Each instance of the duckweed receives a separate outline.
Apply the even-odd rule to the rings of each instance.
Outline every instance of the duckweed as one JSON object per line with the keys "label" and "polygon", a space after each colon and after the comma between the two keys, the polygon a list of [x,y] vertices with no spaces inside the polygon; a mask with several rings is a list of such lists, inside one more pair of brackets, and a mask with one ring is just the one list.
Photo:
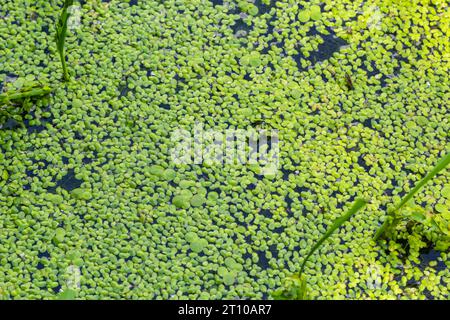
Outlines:
{"label": "duckweed", "polygon": [[186,195],[177,195],[172,199],[172,203],[178,208],[186,209],[190,207],[190,197]]}
{"label": "duckweed", "polygon": [[230,286],[234,284],[236,280],[236,275],[235,273],[230,271],[226,271],[223,275],[223,282],[225,285]]}
{"label": "duckweed", "polygon": [[[46,88],[39,96],[23,96],[0,107],[0,299],[268,299],[280,287],[293,290],[296,297],[305,285],[309,299],[449,299],[449,230],[450,172],[446,169],[427,183],[402,210],[409,217],[400,223],[395,237],[374,243],[371,239],[390,207],[403,199],[449,149],[449,2],[444,0],[367,2],[350,0],[302,1],[154,1],[79,1],[80,21],[70,20],[65,38],[67,57],[55,45],[55,27],[64,1],[2,0],[0,18],[0,97],[5,101],[8,93],[23,92],[32,83]],[[173,158],[174,133],[188,132],[193,136],[199,122],[208,130],[224,133],[228,130],[277,130],[279,140],[278,167],[267,176],[261,165],[233,162],[216,164],[197,160],[180,164],[181,153]],[[365,208],[340,228],[307,261],[301,277],[295,276],[314,244],[345,210],[343,205],[360,196],[370,200]],[[80,286],[71,286],[71,272],[79,269]],[[61,82],[61,66],[66,61],[67,77],[72,81]],[[352,83],[352,91],[346,83],[348,74]]]}

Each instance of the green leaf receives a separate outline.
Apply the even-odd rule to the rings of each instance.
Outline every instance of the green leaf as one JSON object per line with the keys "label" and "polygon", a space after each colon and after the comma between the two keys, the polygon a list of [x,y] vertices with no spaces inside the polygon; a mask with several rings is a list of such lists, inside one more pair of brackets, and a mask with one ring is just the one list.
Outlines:
{"label": "green leaf", "polygon": [[426,216],[421,212],[417,211],[414,211],[412,212],[410,217],[414,220],[418,222],[422,222],[426,220]]}
{"label": "green leaf", "polygon": [[419,181],[416,185],[401,201],[392,211],[388,213],[388,216],[383,224],[377,231],[374,237],[375,242],[382,237],[388,236],[388,231],[394,229],[396,225],[399,221],[397,214],[413,197],[424,185],[434,177],[450,163],[450,152],[448,152],[423,179]]}
{"label": "green leaf", "polygon": [[397,211],[405,205],[422,187],[442,170],[450,163],[450,152],[444,156],[428,174],[420,181],[417,184],[401,201],[394,211]]}
{"label": "green leaf", "polygon": [[58,299],[61,300],[75,300],[77,295],[77,292],[75,290],[71,289],[65,289],[65,290],[60,293],[59,292]]}

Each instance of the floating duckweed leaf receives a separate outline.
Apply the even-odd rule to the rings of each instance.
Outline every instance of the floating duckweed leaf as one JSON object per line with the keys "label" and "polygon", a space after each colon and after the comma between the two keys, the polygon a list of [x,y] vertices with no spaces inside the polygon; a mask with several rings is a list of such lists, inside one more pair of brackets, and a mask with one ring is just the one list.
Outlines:
{"label": "floating duckweed leaf", "polygon": [[304,23],[309,21],[310,19],[310,11],[306,9],[303,10],[299,12],[298,17],[299,21]]}
{"label": "floating duckweed leaf", "polygon": [[71,191],[71,195],[76,199],[81,200],[89,200],[92,198],[92,194],[88,190],[81,188],[76,188]]}
{"label": "floating duckweed leaf", "polygon": [[235,283],[235,279],[236,275],[235,273],[231,271],[228,271],[224,273],[222,277],[225,285],[230,286],[234,284]]}
{"label": "floating duckweed leaf", "polygon": [[199,253],[204,250],[204,249],[207,245],[208,244],[207,240],[203,239],[195,239],[191,242],[190,247],[193,252]]}
{"label": "floating duckweed leaf", "polygon": [[73,264],[78,267],[82,267],[84,263],[84,260],[81,258],[76,258],[73,260]]}
{"label": "floating duckweed leaf", "polygon": [[236,264],[235,258],[234,260],[232,257],[228,257],[226,258],[225,258],[224,262],[227,267],[231,269],[232,269],[232,266]]}
{"label": "floating duckweed leaf", "polygon": [[83,101],[79,99],[74,99],[72,103],[72,106],[77,109],[81,108],[83,105]]}
{"label": "floating duckweed leaf", "polygon": [[197,239],[198,239],[198,235],[196,233],[192,232],[188,232],[187,234],[186,232],[186,240],[189,242],[191,242]]}
{"label": "floating duckweed leaf", "polygon": [[161,166],[157,165],[153,165],[149,168],[149,172],[153,175],[157,176],[158,177],[163,177],[164,172],[164,168]]}
{"label": "floating duckweed leaf", "polygon": [[176,174],[175,170],[171,169],[167,169],[165,170],[164,170],[163,174],[163,178],[168,181],[172,181],[174,178],[175,180]]}
{"label": "floating duckweed leaf", "polygon": [[442,197],[449,199],[450,199],[450,185],[445,185],[441,192]]}
{"label": "floating duckweed leaf", "polygon": [[190,187],[192,187],[196,185],[195,181],[187,180],[182,180],[179,182],[179,186],[184,189],[186,189]]}
{"label": "floating duckweed leaf", "polygon": [[54,240],[56,243],[60,243],[64,241],[65,235],[66,234],[65,230],[61,228],[57,228],[55,231]]}
{"label": "floating duckweed leaf", "polygon": [[235,261],[236,260],[230,257],[227,257],[224,262],[228,269],[236,271],[241,271],[243,270],[243,266]]}
{"label": "floating duckweed leaf", "polygon": [[249,4],[247,8],[247,11],[250,15],[255,16],[257,15],[259,11],[258,7],[252,4]]}
{"label": "floating duckweed leaf", "polygon": [[223,277],[224,276],[228,273],[228,269],[222,266],[220,267],[219,267],[217,272],[219,276]]}
{"label": "floating duckweed leaf", "polygon": [[190,201],[192,206],[194,207],[198,207],[203,205],[206,200],[203,195],[197,194],[192,197]]}
{"label": "floating duckweed leaf", "polygon": [[216,201],[219,197],[219,194],[217,192],[211,191],[213,192],[209,192],[208,195],[208,200],[212,201]]}
{"label": "floating duckweed leaf", "polygon": [[189,200],[193,197],[193,193],[188,189],[184,189],[180,191],[180,195],[187,197]]}
{"label": "floating duckweed leaf", "polygon": [[292,89],[291,91],[291,95],[294,99],[298,99],[302,96],[303,92],[302,90],[298,89]]}
{"label": "floating duckweed leaf", "polygon": [[81,257],[81,253],[77,250],[72,250],[67,253],[67,259],[71,260],[69,261],[74,261],[75,259],[79,259]]}
{"label": "floating duckweed leaf", "polygon": [[261,57],[259,53],[257,52],[253,52],[253,53],[243,56],[240,60],[240,64],[246,66],[244,65],[248,65],[254,67],[258,67],[261,63]]}
{"label": "floating duckweed leaf", "polygon": [[261,58],[259,54],[260,53],[253,53],[249,58],[249,64],[253,67],[258,67],[261,63]]}
{"label": "floating duckweed leaf", "polygon": [[2,179],[3,181],[7,181],[9,177],[9,176],[8,172],[5,168],[2,173]]}

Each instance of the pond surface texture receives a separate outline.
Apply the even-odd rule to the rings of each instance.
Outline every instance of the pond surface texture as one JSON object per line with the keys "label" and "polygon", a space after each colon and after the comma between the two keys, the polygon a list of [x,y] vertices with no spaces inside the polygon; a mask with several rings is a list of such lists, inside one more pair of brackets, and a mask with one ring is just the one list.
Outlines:
{"label": "pond surface texture", "polygon": [[[0,299],[53,299],[70,288],[78,299],[233,299],[265,299],[298,269],[309,250],[333,222],[347,210],[355,198],[365,197],[370,203],[350,219],[312,256],[305,269],[311,299],[448,299],[450,283],[448,244],[450,239],[421,224],[405,224],[398,232],[398,241],[371,241],[390,206],[400,200],[449,150],[450,132],[450,10],[448,0],[372,1],[350,0],[304,1],[245,0],[227,1],[185,0],[82,1],[74,4],[80,19],[70,26],[65,46],[71,81],[63,83],[61,65],[55,43],[55,27],[63,1],[0,0],[0,88],[4,91],[30,80],[51,85],[51,94],[32,101],[28,112],[14,105],[0,110]],[[200,122],[206,130],[221,131],[264,127],[279,131],[279,164],[273,174],[262,174],[258,165],[234,163],[174,163],[171,152],[176,146],[172,134],[181,128],[191,133]],[[450,225],[450,169],[442,171],[413,198],[431,215],[442,214]]]}

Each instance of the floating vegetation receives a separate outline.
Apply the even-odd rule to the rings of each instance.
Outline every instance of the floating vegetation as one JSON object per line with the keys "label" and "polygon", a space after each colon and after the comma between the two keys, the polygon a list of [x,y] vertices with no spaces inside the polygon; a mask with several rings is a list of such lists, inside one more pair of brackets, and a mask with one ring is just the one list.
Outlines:
{"label": "floating vegetation", "polygon": [[[2,108],[0,119],[0,299],[272,299],[271,294],[284,287],[286,297],[305,299],[449,299],[448,222],[450,171],[443,169],[419,189],[414,189],[450,147],[449,1],[406,1],[176,0],[47,1],[1,0],[0,17],[0,80]],[[371,201],[316,248],[318,242],[358,196]],[[394,214],[400,220],[383,241],[372,241],[386,212],[391,213],[413,189],[415,193]],[[217,151],[217,159],[229,145],[238,146],[244,140],[243,147],[215,162],[203,157]],[[250,147],[250,133],[268,133]],[[270,155],[278,156],[272,165],[262,166]],[[77,13],[82,23],[74,24]]]}

